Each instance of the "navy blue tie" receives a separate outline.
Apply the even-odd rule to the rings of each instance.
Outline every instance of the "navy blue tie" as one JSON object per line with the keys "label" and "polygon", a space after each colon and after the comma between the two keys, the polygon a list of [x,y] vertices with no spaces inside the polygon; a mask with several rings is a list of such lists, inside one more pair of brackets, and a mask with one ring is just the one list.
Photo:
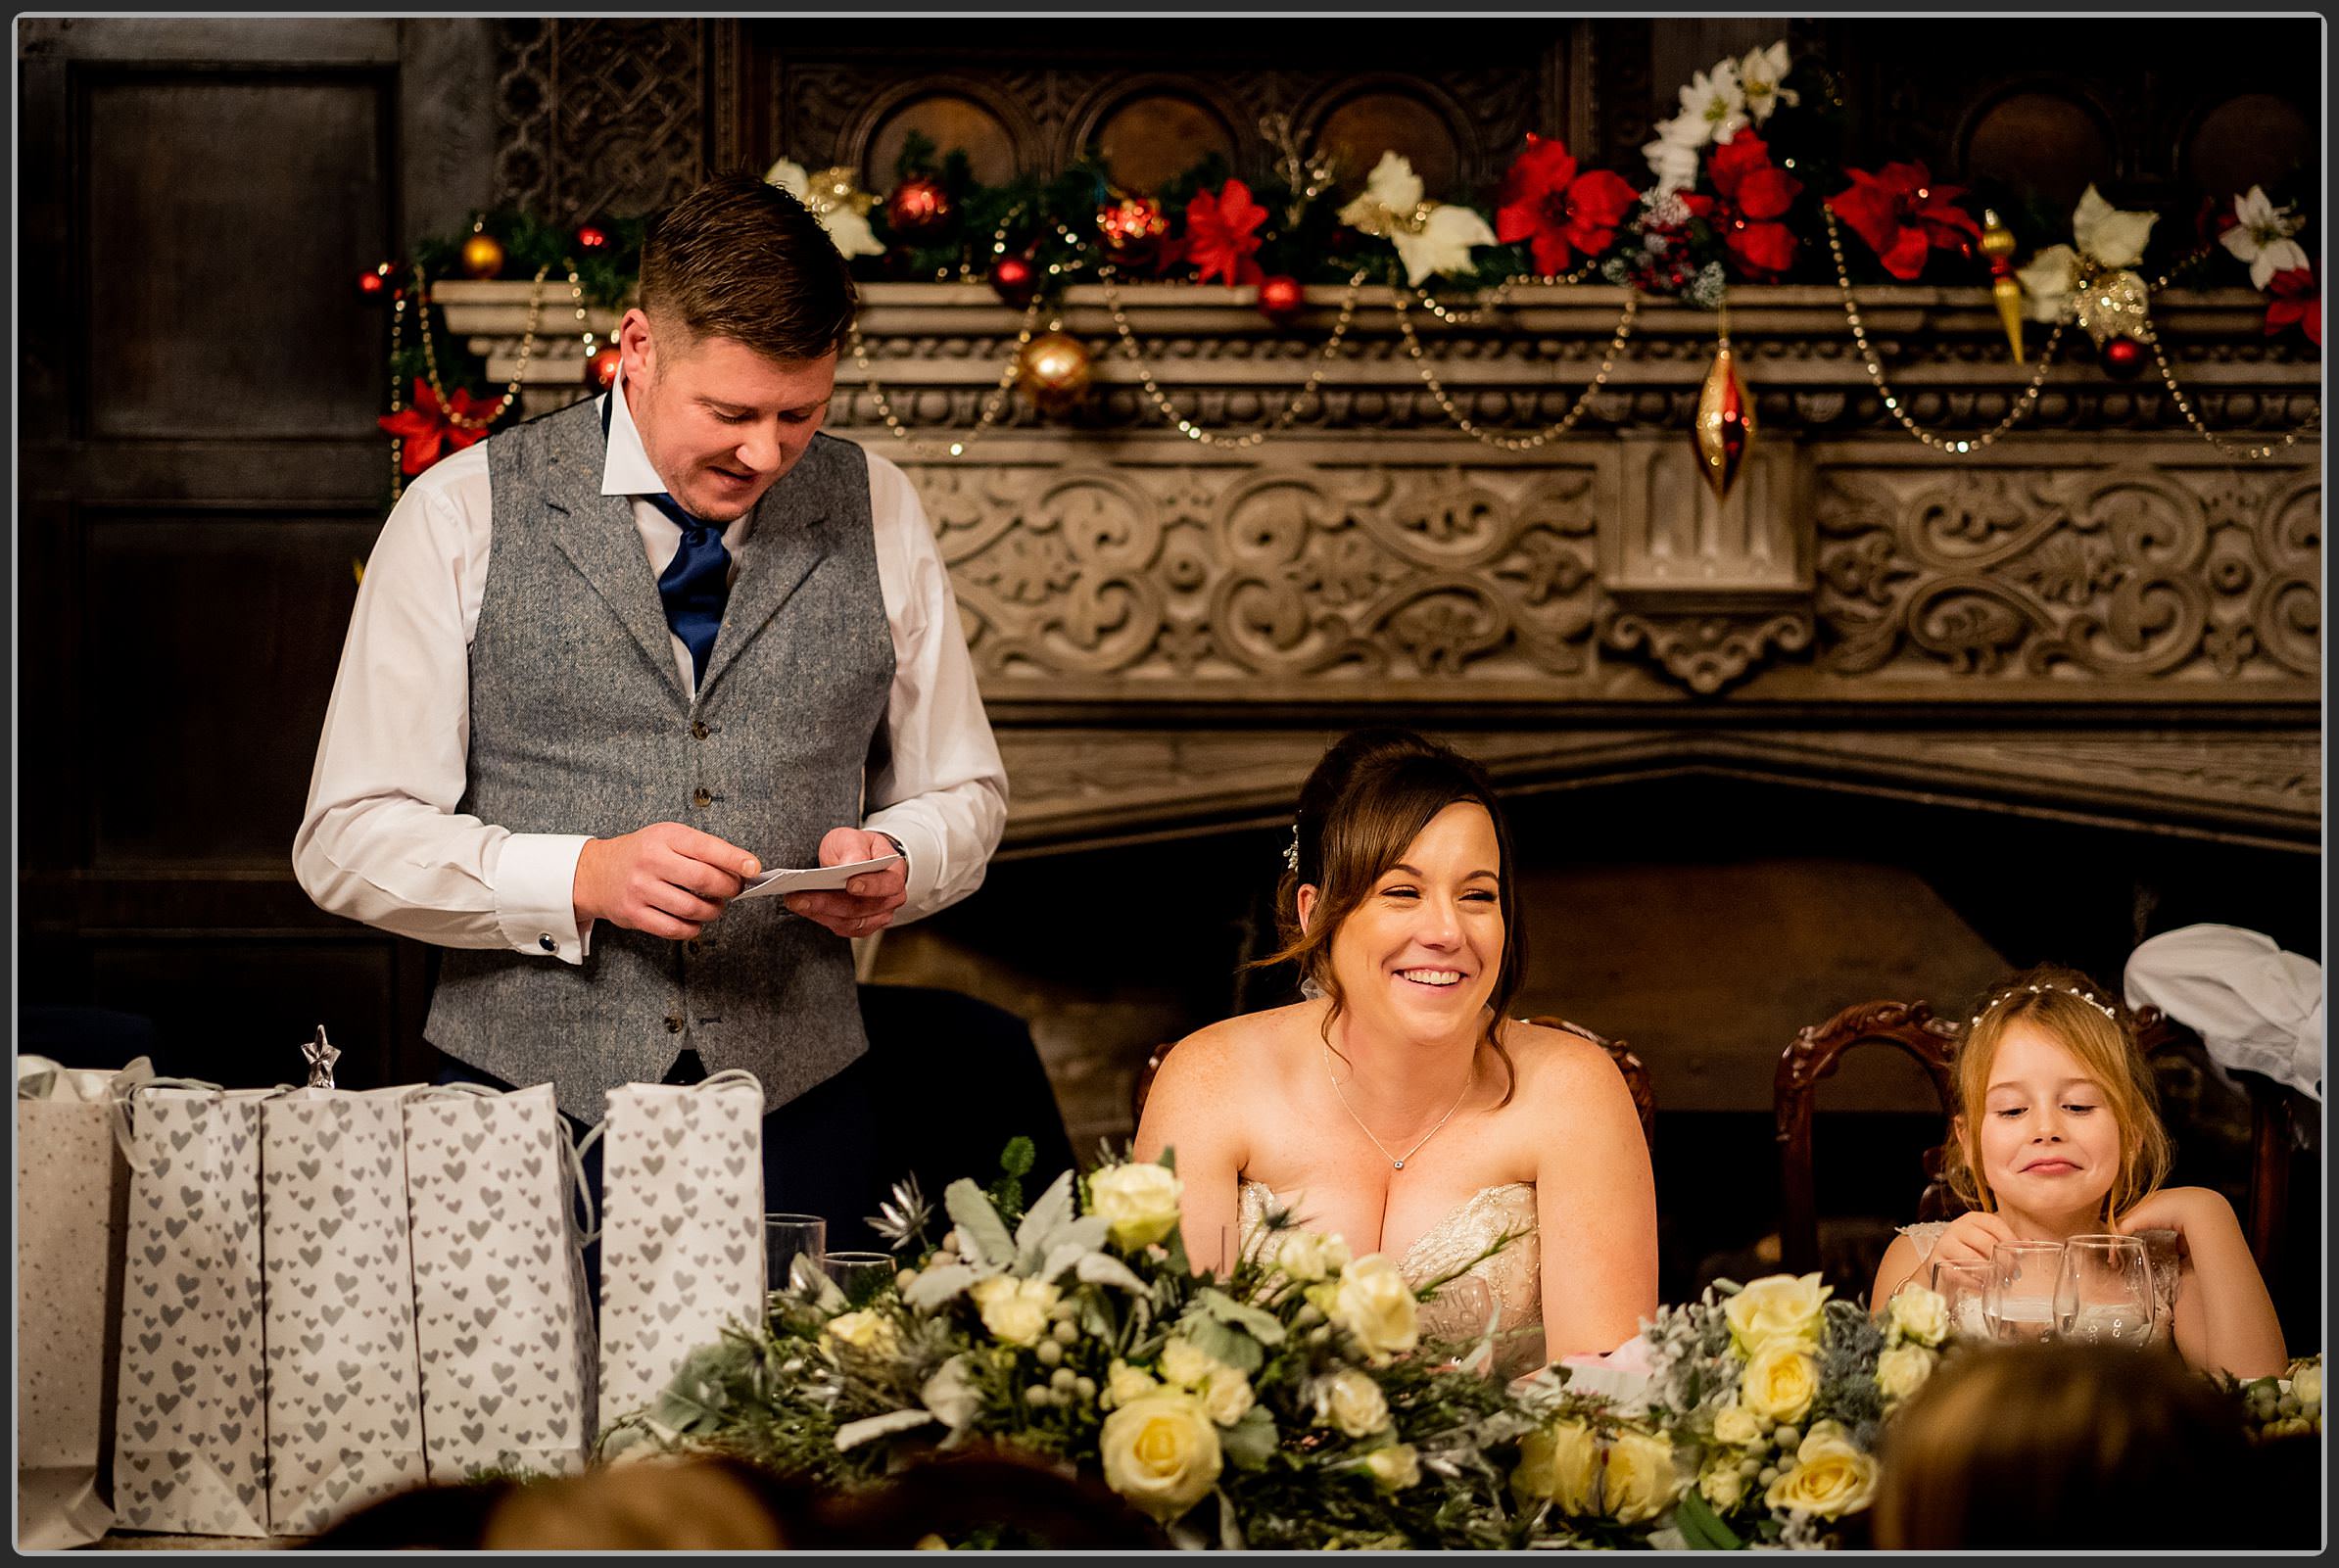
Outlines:
{"label": "navy blue tie", "polygon": [[[658,590],[669,626],[691,651],[695,683],[702,681],[727,600],[730,555],[721,539],[721,530],[688,513],[667,493],[655,493],[644,498],[680,526],[683,538],[675,555],[658,580]],[[606,440],[617,393],[613,388],[602,407],[602,432]]]}

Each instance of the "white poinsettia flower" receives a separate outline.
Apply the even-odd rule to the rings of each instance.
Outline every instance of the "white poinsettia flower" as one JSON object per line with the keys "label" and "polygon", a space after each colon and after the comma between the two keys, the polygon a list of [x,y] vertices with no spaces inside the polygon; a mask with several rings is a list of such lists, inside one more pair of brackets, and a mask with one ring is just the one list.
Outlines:
{"label": "white poinsettia flower", "polygon": [[1423,182],[1406,158],[1393,151],[1385,151],[1368,177],[1365,193],[1349,207],[1353,209],[1365,202],[1373,203],[1402,217],[1412,213],[1424,199]]}
{"label": "white poinsettia flower", "polygon": [[2158,214],[2124,212],[2114,209],[2090,183],[2074,214],[2074,234],[2077,249],[2107,269],[2132,267],[2141,258]]}
{"label": "white poinsettia flower", "polygon": [[1657,176],[1656,193],[1661,196],[1688,189],[1695,184],[1700,165],[1699,143],[1683,140],[1675,131],[1689,117],[1685,116],[1663,123],[1658,127],[1660,135],[1642,149],[1653,173]]}
{"label": "white poinsettia flower", "polygon": [[784,156],[767,170],[765,179],[809,206],[840,254],[848,258],[859,255],[883,255],[885,248],[877,238],[865,214],[849,204],[814,202],[808,169]]}
{"label": "white poinsettia flower", "polygon": [[2070,246],[2056,245],[2042,249],[2017,273],[2031,319],[2050,323],[2062,318],[2072,291],[2079,255]]}
{"label": "white poinsettia flower", "polygon": [[1400,229],[1390,235],[1407,268],[1408,284],[1416,285],[1433,272],[1467,273],[1471,267],[1470,252],[1474,247],[1498,244],[1496,233],[1478,213],[1463,206],[1440,205],[1433,208],[1418,232]]}
{"label": "white poinsettia flower", "polygon": [[1702,141],[1727,142],[1747,123],[1746,99],[1735,61],[1725,60],[1717,64],[1710,72],[1696,72],[1690,83],[1679,91],[1684,114],[1703,127]]}
{"label": "white poinsettia flower", "polygon": [[1738,63],[1740,85],[1746,112],[1756,124],[1763,123],[1778,107],[1795,107],[1799,102],[1799,92],[1779,85],[1789,71],[1790,63],[1787,45],[1783,40],[1768,47],[1752,50]]}
{"label": "white poinsettia flower", "polygon": [[2256,185],[2235,199],[2235,225],[2219,236],[2225,248],[2239,260],[2249,263],[2252,284],[2263,292],[2277,272],[2310,266],[2306,251],[2291,237],[2304,223],[2291,208],[2275,209],[2261,187]]}

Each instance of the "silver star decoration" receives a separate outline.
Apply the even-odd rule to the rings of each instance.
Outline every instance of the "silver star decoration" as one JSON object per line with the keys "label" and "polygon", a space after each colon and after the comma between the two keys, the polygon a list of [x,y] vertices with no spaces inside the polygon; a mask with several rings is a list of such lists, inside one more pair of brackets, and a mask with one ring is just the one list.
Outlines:
{"label": "silver star decoration", "polygon": [[324,1028],[321,1024],[317,1027],[314,1040],[304,1044],[301,1049],[305,1060],[310,1069],[307,1086],[330,1089],[335,1087],[333,1069],[341,1053],[329,1043]]}

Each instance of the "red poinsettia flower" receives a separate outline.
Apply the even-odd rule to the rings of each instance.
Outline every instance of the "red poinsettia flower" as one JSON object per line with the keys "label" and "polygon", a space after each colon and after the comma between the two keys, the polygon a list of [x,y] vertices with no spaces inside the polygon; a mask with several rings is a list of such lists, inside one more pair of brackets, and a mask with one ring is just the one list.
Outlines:
{"label": "red poinsettia flower", "polygon": [[1578,173],[1576,161],[1560,141],[1528,133],[1526,148],[1506,172],[1498,197],[1496,235],[1503,244],[1529,241],[1538,274],[1551,277],[1564,271],[1575,257],[1596,258],[1611,246],[1617,231],[1637,200],[1637,193],[1618,175],[1601,169]]}
{"label": "red poinsettia flower", "polygon": [[[454,423],[424,377],[415,379],[411,405],[398,413],[377,418],[381,429],[403,439],[401,467],[406,476],[417,475],[445,454],[461,450],[481,440],[490,432],[482,425],[473,429]],[[483,396],[475,397],[466,389],[456,388],[450,397],[453,412],[466,420],[483,421],[494,408],[497,400]]]}
{"label": "red poinsettia flower", "polygon": [[1768,146],[1750,129],[1741,129],[1729,142],[1718,145],[1708,159],[1707,171],[1717,194],[1684,196],[1685,203],[1715,229],[1743,275],[1756,281],[1778,277],[1792,265],[1798,243],[1783,218],[1803,188],[1800,182],[1772,165]]}
{"label": "red poinsettia flower", "polygon": [[1198,266],[1197,282],[1209,282],[1216,273],[1232,286],[1255,284],[1265,278],[1263,268],[1252,259],[1263,243],[1256,231],[1268,215],[1254,200],[1248,186],[1240,179],[1229,179],[1215,196],[1199,191],[1188,204],[1184,256]]}
{"label": "red poinsettia flower", "polygon": [[2269,301],[2265,331],[2269,336],[2295,324],[2316,347],[2320,346],[2320,315],[2319,293],[2311,268],[2290,268],[2275,273],[2269,281]]}
{"label": "red poinsettia flower", "polygon": [[1846,169],[1851,188],[1828,199],[1828,207],[1876,251],[1886,270],[1895,278],[1911,282],[1919,277],[1932,251],[1936,248],[1966,254],[1981,237],[1979,223],[1953,203],[1964,188],[1934,183],[1922,163],[1890,163],[1873,174],[1857,169]]}

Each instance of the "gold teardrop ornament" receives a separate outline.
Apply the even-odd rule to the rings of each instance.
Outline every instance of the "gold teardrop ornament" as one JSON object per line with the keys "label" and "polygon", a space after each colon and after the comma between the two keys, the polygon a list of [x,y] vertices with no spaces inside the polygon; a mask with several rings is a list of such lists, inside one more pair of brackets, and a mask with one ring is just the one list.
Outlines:
{"label": "gold teardrop ornament", "polygon": [[1728,341],[1724,339],[1704,380],[1693,427],[1701,474],[1719,501],[1725,499],[1754,441],[1755,427],[1753,404]]}

